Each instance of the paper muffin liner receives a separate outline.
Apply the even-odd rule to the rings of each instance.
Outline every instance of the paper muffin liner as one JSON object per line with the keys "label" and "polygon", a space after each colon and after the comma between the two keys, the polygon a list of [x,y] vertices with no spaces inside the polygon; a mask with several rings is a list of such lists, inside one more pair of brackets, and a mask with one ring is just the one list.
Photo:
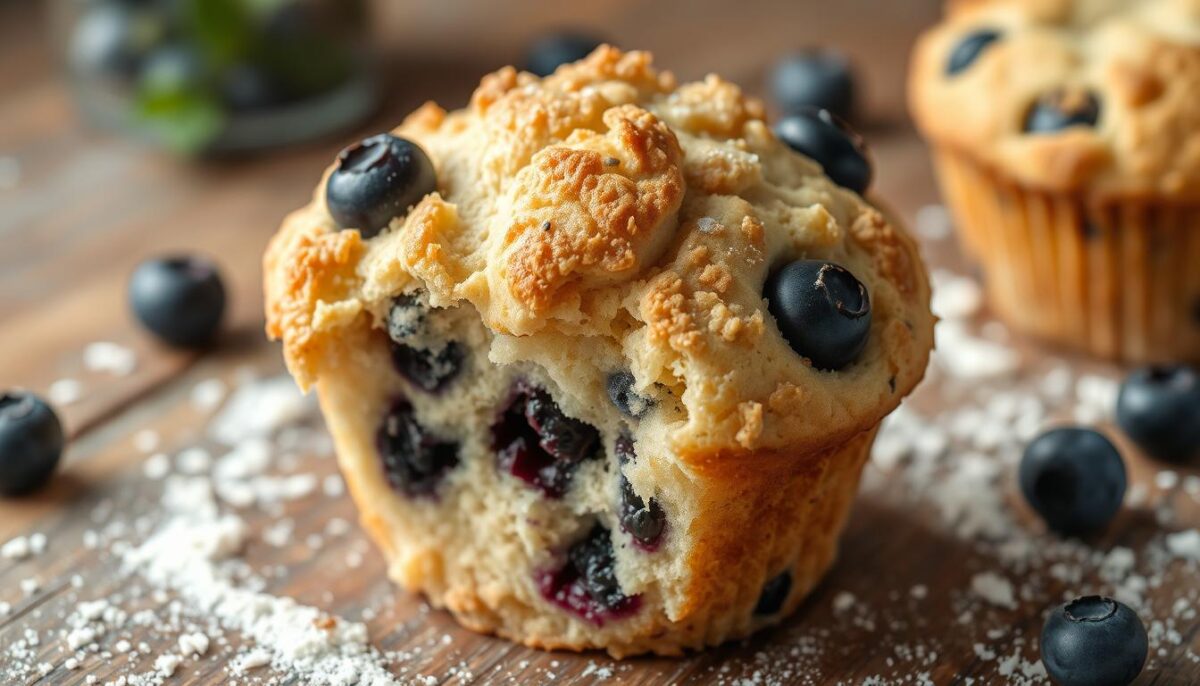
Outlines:
{"label": "paper muffin liner", "polygon": [[[513,556],[511,566],[490,564],[482,548],[518,547],[519,537],[504,504],[514,496],[509,490],[482,492],[488,482],[464,479],[434,505],[396,496],[384,478],[375,445],[375,431],[389,391],[379,385],[379,365],[388,363],[379,346],[370,346],[366,327],[329,351],[331,364],[340,372],[320,379],[317,389],[325,421],[335,441],[339,465],[366,529],[385,556],[390,577],[406,589],[423,593],[434,606],[449,610],[463,626],[543,649],[604,649],[617,658],[646,653],[674,655],[746,637],[793,614],[832,566],[879,425],[816,453],[778,449],[686,456],[692,469],[687,479],[697,510],[679,533],[687,542],[681,549],[664,548],[655,555],[637,554],[640,575],[656,564],[687,568],[670,600],[656,594],[647,595],[636,614],[597,625],[581,620],[542,598],[533,587],[527,561]],[[776,612],[755,613],[764,585],[784,572],[790,573],[790,588]],[[494,469],[491,460],[463,466],[474,477]],[[469,510],[469,524],[462,524],[446,508]]]}
{"label": "paper muffin liner", "polygon": [[959,151],[936,149],[935,160],[944,196],[952,212],[965,250],[983,266],[989,303],[1016,330],[1102,358],[1138,363],[1200,360],[1200,205],[1186,205],[1161,199],[1125,199],[1090,203],[1082,194],[1043,191],[1026,187],[985,167]]}

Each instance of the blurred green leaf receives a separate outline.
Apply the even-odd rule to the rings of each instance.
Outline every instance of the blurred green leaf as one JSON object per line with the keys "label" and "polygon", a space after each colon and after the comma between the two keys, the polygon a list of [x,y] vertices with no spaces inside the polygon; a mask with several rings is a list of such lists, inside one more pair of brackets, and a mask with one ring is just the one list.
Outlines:
{"label": "blurred green leaf", "polygon": [[217,138],[225,125],[225,116],[218,101],[210,94],[197,90],[168,90],[160,91],[146,90],[139,94],[136,111],[138,121],[153,137],[164,145],[180,153],[192,154],[202,150]]}
{"label": "blurred green leaf", "polygon": [[187,22],[194,34],[197,41],[217,65],[224,65],[234,61],[246,54],[253,47],[254,37],[253,17],[246,4],[240,0],[186,0]]}

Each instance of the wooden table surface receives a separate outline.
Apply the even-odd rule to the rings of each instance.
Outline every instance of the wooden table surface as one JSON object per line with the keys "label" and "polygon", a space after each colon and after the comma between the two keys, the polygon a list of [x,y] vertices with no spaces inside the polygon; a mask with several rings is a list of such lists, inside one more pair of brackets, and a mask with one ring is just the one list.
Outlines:
{"label": "wooden table surface", "polygon": [[[28,561],[0,560],[0,599],[14,609],[0,621],[0,653],[32,628],[50,637],[76,601],[127,584],[103,556],[79,543],[106,502],[132,516],[153,504],[156,485],[142,477],[143,454],[132,446],[135,431],[151,428],[175,451],[195,440],[205,419],[186,401],[195,383],[215,377],[232,382],[240,368],[282,374],[279,349],[263,339],[259,259],[282,215],[305,202],[324,165],[356,132],[257,157],[188,164],[81,126],[44,34],[40,3],[0,2],[0,158],[17,161],[18,179],[0,189],[0,387],[24,386],[43,393],[56,378],[76,378],[84,385],[83,399],[60,409],[72,438],[66,466],[50,488],[31,498],[0,502],[0,541],[35,530],[49,534],[50,550]],[[592,683],[610,672],[609,683],[860,683],[877,674],[889,683],[1000,683],[1022,676],[1037,659],[1036,640],[1045,611],[1073,589],[1105,584],[1092,566],[1076,584],[1004,566],[993,550],[947,531],[911,484],[869,473],[835,569],[800,612],[777,631],[685,659],[641,659],[615,664],[602,655],[545,654],[460,630],[449,617],[386,583],[382,561],[357,529],[313,551],[299,543],[334,517],[355,520],[349,497],[318,497],[287,506],[296,523],[295,546],[247,551],[251,566],[285,565],[289,573],[271,580],[267,589],[355,620],[366,614],[373,645],[403,654],[403,673],[433,676],[433,683]],[[482,74],[517,57],[524,40],[548,27],[582,24],[599,28],[624,46],[646,47],[685,80],[715,70],[759,93],[765,68],[788,48],[839,43],[858,60],[867,94],[866,130],[878,164],[877,192],[911,225],[920,208],[938,201],[927,156],[903,115],[904,66],[913,35],[938,14],[934,0],[817,2],[548,2],[382,3],[378,23],[389,86],[384,110],[361,131],[382,130],[426,98],[459,107]],[[232,295],[228,331],[217,350],[199,357],[163,349],[138,330],[124,305],[123,288],[132,267],[146,256],[177,249],[201,251],[219,259]],[[1161,640],[1141,683],[1195,683],[1200,677],[1195,654],[1197,619],[1186,614],[1170,625],[1179,640]],[[996,567],[1021,586],[1024,573],[1038,581],[1010,608],[970,604],[971,579]],[[127,377],[84,370],[80,352],[92,341],[112,341],[136,350],[139,366]],[[1124,513],[1092,550],[1142,546],[1163,530],[1146,509]],[[1177,598],[1195,599],[1200,583],[1191,567],[1174,571],[1148,591],[1148,606],[1166,615]],[[124,673],[120,658],[73,672],[60,667],[27,683],[81,683],[89,671],[105,681]],[[227,666],[219,655],[181,670],[169,683],[223,683]],[[935,412],[955,400],[933,378],[912,402]],[[932,241],[925,247],[932,264],[963,270],[952,241]],[[1159,469],[1129,452],[1134,482],[1152,489]],[[1172,510],[1172,530],[1200,524],[1195,508],[1186,502]],[[333,471],[332,461],[313,457],[304,468],[322,475]],[[351,571],[342,562],[348,553],[366,549],[365,562]],[[1048,355],[1018,340],[1025,359],[1045,361]],[[45,659],[61,664],[62,649],[45,640]],[[34,576],[42,590],[25,596],[18,582]],[[1071,362],[1101,376],[1115,373],[1106,367]],[[1010,475],[997,486],[1013,501]],[[86,582],[82,591],[67,581],[78,573]],[[1035,383],[1036,371],[1012,383]]]}

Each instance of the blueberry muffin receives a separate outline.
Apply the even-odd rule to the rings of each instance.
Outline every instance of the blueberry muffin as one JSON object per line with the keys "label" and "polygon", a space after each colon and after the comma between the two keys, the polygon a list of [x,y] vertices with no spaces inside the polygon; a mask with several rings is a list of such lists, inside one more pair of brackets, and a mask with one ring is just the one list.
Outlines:
{"label": "blueberry muffin", "polygon": [[[836,157],[815,161],[786,147],[763,121],[761,105],[718,77],[678,86],[671,74],[654,70],[648,54],[605,47],[543,79],[507,68],[485,77],[465,110],[450,113],[428,103],[393,131],[347,147],[327,172],[310,205],[288,216],[265,256],[268,332],[283,341],[288,367],[303,388],[315,387],[362,521],[384,551],[392,579],[452,612],[463,625],[538,647],[674,654],[746,635],[791,613],[829,567],[878,424],[922,378],[933,338],[927,279],[912,241],[859,195],[832,182],[819,165],[848,166]],[[862,156],[849,134],[814,112],[801,142],[825,154]]]}
{"label": "blueberry muffin", "polygon": [[932,144],[945,198],[956,216],[966,248],[982,263],[992,304],[1015,328],[1104,357],[1136,361],[1200,360],[1200,190],[1200,50],[1200,0],[963,0],[949,4],[944,22],[919,39],[910,75],[910,102],[917,124]]}

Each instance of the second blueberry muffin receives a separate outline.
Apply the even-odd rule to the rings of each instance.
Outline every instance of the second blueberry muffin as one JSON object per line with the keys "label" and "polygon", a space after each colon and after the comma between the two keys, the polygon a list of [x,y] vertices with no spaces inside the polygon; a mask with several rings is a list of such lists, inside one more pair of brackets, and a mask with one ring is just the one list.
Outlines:
{"label": "second blueberry muffin", "polygon": [[949,3],[945,21],[925,34],[917,44],[910,80],[910,105],[920,128],[932,144],[944,194],[955,215],[967,249],[984,265],[991,304],[1018,329],[1101,356],[1132,361],[1200,360],[1200,126],[1200,3],[1196,0],[964,0]]}
{"label": "second blueberry muffin", "polygon": [[[464,625],[542,647],[673,654],[741,637],[791,613],[830,566],[877,426],[923,376],[933,336],[927,279],[912,241],[855,192],[837,186],[814,161],[787,148],[763,121],[761,106],[718,77],[677,86],[671,75],[653,70],[648,54],[604,48],[542,80],[507,68],[485,78],[466,109],[451,113],[428,104],[393,131],[344,150],[309,205],[286,218],[265,259],[269,333],[283,339],[288,366],[302,386],[317,388],[343,471],[366,526],[387,556],[391,577],[451,611]],[[857,155],[846,133],[814,116],[803,131],[840,155]]]}

